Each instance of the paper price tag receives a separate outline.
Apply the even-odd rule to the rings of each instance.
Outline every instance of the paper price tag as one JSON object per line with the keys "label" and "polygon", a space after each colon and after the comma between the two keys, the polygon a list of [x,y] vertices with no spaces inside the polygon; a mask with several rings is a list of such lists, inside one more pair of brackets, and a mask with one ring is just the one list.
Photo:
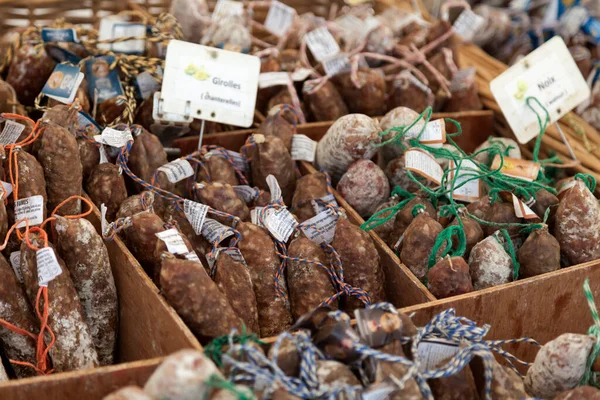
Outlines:
{"label": "paper price tag", "polygon": [[201,265],[201,261],[197,255],[194,251],[193,251],[186,254],[185,255],[186,260],[200,263]]}
{"label": "paper price tag", "polygon": [[0,181],[1,185],[0,186],[0,200],[4,200],[8,198],[13,191],[13,187],[10,183],[2,181]]}
{"label": "paper price tag", "polygon": [[175,160],[162,166],[157,169],[163,172],[167,175],[168,180],[172,183],[176,183],[182,180],[190,177],[194,174],[194,170],[190,163],[186,160],[179,159],[181,160]]}
{"label": "paper price tag", "polygon": [[310,69],[304,68],[296,68],[296,69],[292,74],[291,76],[294,81],[303,81],[307,79],[309,77],[312,72]]}
{"label": "paper price tag", "polygon": [[515,214],[518,218],[531,219],[539,219],[539,216],[534,212],[523,202],[516,196],[512,193],[512,198]]}
{"label": "paper price tag", "polygon": [[110,69],[115,60],[115,56],[99,56],[85,61],[85,75],[87,79],[90,99],[98,98],[98,104],[123,94],[124,92],[119,77],[118,72],[116,68]]}
{"label": "paper price tag", "polygon": [[7,145],[16,143],[19,137],[25,128],[25,125],[10,120],[6,120],[4,127],[0,135],[0,145]]}
{"label": "paper price tag", "polygon": [[111,128],[107,127],[103,130],[101,135],[95,135],[94,138],[96,141],[102,144],[117,148],[121,148],[125,146],[129,141],[133,141],[133,137],[130,130],[121,131]]}
{"label": "paper price tag", "polygon": [[271,203],[272,203],[276,202],[282,198],[282,194],[281,189],[276,178],[272,175],[268,175],[266,179],[266,182],[269,188],[269,189],[271,196]]}
{"label": "paper price tag", "polygon": [[360,40],[368,34],[367,27],[364,21],[357,17],[351,14],[346,14],[339,17],[334,21],[339,28],[344,32],[344,36],[348,39],[353,40]]}
{"label": "paper price tag", "polygon": [[85,131],[88,126],[92,128],[92,133],[96,134],[100,134],[102,130],[100,126],[98,124],[90,115],[82,111],[78,111],[78,129],[83,130]]}
{"label": "paper price tag", "polygon": [[101,227],[102,235],[104,235],[108,234],[109,226],[107,219],[106,220],[107,209],[106,204],[102,203],[100,208],[101,214]]}
{"label": "paper price tag", "polygon": [[307,238],[316,243],[319,244],[325,241],[330,244],[333,241],[337,224],[337,221],[339,217],[335,212],[330,209],[324,211],[302,223],[300,226]]}
{"label": "paper price tag", "polygon": [[202,236],[210,243],[213,244],[218,240],[220,242],[234,234],[232,228],[226,226],[215,220],[206,217],[201,231]]}
{"label": "paper price tag", "polygon": [[323,67],[325,71],[326,75],[332,77],[342,73],[350,71],[351,67],[347,53],[341,53],[328,58],[323,61]]}
{"label": "paper price tag", "polygon": [[326,204],[331,204],[335,206],[338,206],[337,202],[333,194],[329,194],[316,200],[311,200],[311,204],[313,208],[313,209],[317,215],[324,211],[328,209],[325,205]]}
{"label": "paper price tag", "polygon": [[405,168],[422,176],[440,186],[443,175],[443,170],[432,155],[422,150],[418,149],[410,149],[405,152]]}
{"label": "paper price tag", "polygon": [[286,242],[289,238],[298,224],[294,217],[285,207],[277,210],[270,208],[265,211],[263,222],[265,226],[277,241]]}
{"label": "paper price tag", "polygon": [[243,16],[243,3],[241,2],[230,0],[218,0],[212,15],[212,19],[215,21],[231,16]]}
{"label": "paper price tag", "polygon": [[251,219],[251,223],[258,226],[264,226],[260,220],[259,215],[262,211],[265,208],[263,207],[254,207],[250,212]]}
{"label": "paper price tag", "polygon": [[303,160],[309,162],[314,162],[316,153],[317,146],[317,142],[311,139],[307,136],[302,134],[296,134],[292,136],[292,141],[291,156],[293,160]]}
{"label": "paper price tag", "polygon": [[47,287],[49,282],[62,273],[62,270],[57,260],[55,253],[53,249],[49,247],[46,247],[41,249],[36,252],[36,257],[38,277],[38,282],[39,286],[43,287]]}
{"label": "paper price tag", "polygon": [[425,372],[427,370],[437,369],[441,365],[446,363],[447,361],[458,353],[460,349],[458,345],[452,342],[441,339],[434,339],[432,340],[425,340],[419,343],[418,348],[418,355],[420,362],[419,368],[421,373]]}
{"label": "paper price tag", "polygon": [[98,48],[104,50],[109,50],[115,52],[130,54],[142,54],[145,50],[145,39],[147,28],[145,24],[126,21],[119,17],[115,16],[101,18],[99,30],[99,41],[121,38],[145,38],[138,40],[132,40],[115,43],[98,43]]}
{"label": "paper price tag", "polygon": [[45,42],[78,42],[78,38],[75,29],[71,28],[42,28],[41,33],[42,40]]}
{"label": "paper price tag", "polygon": [[456,20],[453,26],[454,31],[465,41],[469,42],[472,41],[476,34],[479,30],[483,26],[485,22],[484,18],[476,14],[469,9],[465,9],[459,16]]}
{"label": "paper price tag", "polygon": [[[441,147],[446,141],[446,132],[445,123],[444,119],[437,119],[439,120],[432,121],[426,124],[423,132],[419,138],[419,142],[428,145],[432,147]],[[420,130],[418,127],[414,127],[406,133],[406,138],[415,138],[419,136]]]}
{"label": "paper price tag", "polygon": [[209,206],[186,199],[184,201],[184,213],[187,219],[190,223],[194,230],[197,235],[200,235],[202,231],[202,227],[207,213],[209,209]]}
{"label": "paper price tag", "polygon": [[19,250],[11,253],[9,257],[11,265],[19,282],[23,284],[23,279],[20,264],[21,255]]}
{"label": "paper price tag", "polygon": [[67,104],[72,103],[76,95],[78,89],[84,77],[84,74],[80,72],[80,68],[76,66],[72,66],[67,64],[58,64],[55,68],[42,90],[43,94],[62,103]]}
{"label": "paper price tag", "polygon": [[469,202],[474,202],[480,199],[481,191],[481,179],[473,179],[474,176],[479,176],[479,169],[473,161],[467,159],[463,159],[459,163],[457,171],[455,170],[456,166],[453,159],[449,161],[449,181],[447,186],[449,191],[452,187],[452,183],[456,187],[467,181],[464,185],[453,190],[452,195],[453,199]]}
{"label": "paper price tag", "polygon": [[162,86],[161,91],[163,100],[162,111],[191,118],[200,118],[205,120],[243,127],[249,127],[253,123],[261,61],[258,57],[214,48],[176,40],[171,40],[168,45]]}
{"label": "paper price tag", "polygon": [[[550,115],[550,124],[554,123],[576,107],[590,96],[590,90],[564,42],[560,37],[556,36],[519,61],[498,77],[491,82],[490,87],[494,96],[519,142],[525,144],[537,136],[540,132],[538,120],[535,113],[527,105],[525,100],[529,97],[537,98]],[[533,102],[529,102],[543,120],[545,114],[543,110]]]}
{"label": "paper price tag", "polygon": [[102,144],[99,148],[100,159],[99,164],[107,163],[109,162],[106,150]]}
{"label": "paper price tag", "polygon": [[[529,161],[504,157],[504,162],[500,171],[504,175],[525,180],[530,182],[536,180],[541,167],[540,164]],[[500,155],[496,155],[491,166],[491,170],[497,170],[500,166],[501,160]]]}
{"label": "paper price tag", "polygon": [[262,89],[274,86],[287,85],[290,81],[290,76],[288,72],[269,72],[265,73],[261,73],[259,76],[259,82],[258,84],[260,89]]}
{"label": "paper price tag", "polygon": [[244,265],[247,269],[247,264],[241,252],[238,248],[217,248],[212,256],[207,254],[207,261],[211,269],[213,269],[214,265],[220,254],[226,254],[230,256],[233,260]]}
{"label": "paper price tag", "polygon": [[[44,200],[42,194],[33,196],[15,201],[15,220],[27,219],[30,227],[38,225],[43,222]],[[26,226],[26,221],[22,221],[16,228],[21,228]]]}
{"label": "paper price tag", "polygon": [[208,158],[212,156],[218,156],[225,157],[223,153],[226,153],[232,160],[235,167],[240,170],[244,172],[248,172],[250,170],[248,161],[246,157],[241,154],[234,151],[221,149],[216,149],[218,150],[213,150],[206,154],[204,158]]}
{"label": "paper price tag", "polygon": [[290,28],[296,15],[295,9],[275,0],[272,2],[264,24],[267,30],[280,37],[284,35]]}
{"label": "paper price tag", "polygon": [[233,186],[233,188],[236,193],[246,204],[250,203],[256,199],[259,195],[259,190],[246,185],[235,185],[237,186]]}
{"label": "paper price tag", "polygon": [[320,62],[340,52],[339,46],[331,34],[326,27],[320,27],[306,34],[305,36],[306,43],[315,59]]}
{"label": "paper price tag", "polygon": [[190,252],[189,251],[178,230],[173,228],[160,232],[156,233],[155,235],[164,242],[167,247],[167,250],[172,254],[179,254],[184,255]]}

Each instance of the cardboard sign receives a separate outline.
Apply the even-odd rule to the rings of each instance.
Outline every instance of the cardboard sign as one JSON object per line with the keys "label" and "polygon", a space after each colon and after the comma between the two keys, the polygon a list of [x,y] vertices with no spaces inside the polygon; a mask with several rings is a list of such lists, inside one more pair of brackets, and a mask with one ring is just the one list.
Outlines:
{"label": "cardboard sign", "polygon": [[163,102],[162,108],[164,112],[183,116],[189,121],[195,118],[243,127],[249,127],[253,122],[261,60],[257,57],[176,40],[172,40],[168,45],[163,82],[161,91]]}
{"label": "cardboard sign", "polygon": [[[537,98],[550,115],[550,124],[557,121],[584,101],[590,96],[590,89],[561,37],[555,37],[519,61],[498,77],[491,82],[490,87],[494,96],[519,142],[524,144],[539,135],[540,129],[536,114],[527,105],[525,100],[529,97]],[[531,106],[536,110],[543,122],[546,113],[534,102],[530,102]]]}

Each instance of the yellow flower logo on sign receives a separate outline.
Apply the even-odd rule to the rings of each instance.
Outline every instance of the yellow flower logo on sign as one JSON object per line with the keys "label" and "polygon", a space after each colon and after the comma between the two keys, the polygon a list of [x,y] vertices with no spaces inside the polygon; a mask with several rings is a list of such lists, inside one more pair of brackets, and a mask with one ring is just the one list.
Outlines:
{"label": "yellow flower logo on sign", "polygon": [[197,67],[193,64],[189,64],[185,70],[185,74],[191,76],[197,80],[202,81],[204,81],[210,78],[210,74],[207,73],[204,67],[205,66]]}
{"label": "yellow flower logo on sign", "polygon": [[527,92],[528,86],[526,82],[522,80],[519,80],[517,84],[517,91],[514,96],[518,100],[523,100],[526,92]]}

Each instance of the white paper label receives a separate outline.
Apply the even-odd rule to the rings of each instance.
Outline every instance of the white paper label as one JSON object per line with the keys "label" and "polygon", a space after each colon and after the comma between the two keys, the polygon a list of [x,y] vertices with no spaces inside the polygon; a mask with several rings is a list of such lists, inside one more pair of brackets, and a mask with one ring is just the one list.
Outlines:
{"label": "white paper label", "polygon": [[106,217],[107,212],[107,208],[105,204],[103,203],[102,203],[100,208],[101,214],[101,230],[103,235],[109,234],[108,233],[108,223]]}
{"label": "white paper label", "polygon": [[315,59],[320,62],[327,58],[332,56],[340,52],[339,46],[331,34],[326,27],[320,27],[306,34],[305,36],[306,43]]}
{"label": "white paper label", "polygon": [[164,112],[188,117],[189,122],[193,118],[197,118],[242,127],[250,127],[253,122],[261,60],[255,56],[175,40],[171,40],[168,45],[161,94],[163,101],[162,108]]}
{"label": "white paper label", "polygon": [[233,188],[236,193],[246,204],[250,203],[256,199],[259,195],[259,193],[258,189],[245,185],[235,185],[237,186],[233,186]]}
{"label": "white paper label", "polygon": [[333,210],[329,209],[303,222],[300,226],[305,235],[312,241],[319,244],[325,241],[330,244],[333,241],[338,218],[338,215]]}
{"label": "white paper label", "polygon": [[266,179],[266,182],[269,188],[271,196],[271,203],[272,203],[276,202],[282,198],[282,193],[280,187],[276,178],[272,175],[268,175]]}
{"label": "white paper label", "polygon": [[265,211],[263,221],[265,226],[277,241],[286,242],[289,238],[298,224],[294,217],[285,207],[277,210],[270,208]]}
{"label": "white paper label", "polygon": [[207,261],[211,269],[213,268],[218,256],[222,253],[229,255],[233,260],[247,267],[246,262],[241,252],[238,248],[217,248],[212,255],[207,254]]}
{"label": "white paper label", "polygon": [[99,164],[107,163],[109,162],[105,147],[102,144],[99,148],[100,159]]}
{"label": "white paper label", "polygon": [[420,175],[440,186],[443,175],[443,170],[433,156],[419,149],[410,149],[405,152],[405,168]]}
{"label": "white paper label", "polygon": [[[419,142],[428,145],[432,147],[442,147],[446,140],[446,134],[445,123],[444,119],[439,119],[427,123],[423,132],[419,138]],[[417,125],[407,132],[406,137],[409,138],[415,138],[419,136],[420,130]]]}
{"label": "white paper label", "polygon": [[122,131],[117,130],[109,127],[105,127],[101,135],[95,135],[94,138],[97,142],[113,147],[117,148],[121,148],[125,146],[129,141],[133,141],[133,137],[129,129]]}
{"label": "white paper label", "polygon": [[[23,219],[28,219],[29,227],[39,225],[43,222],[44,201],[42,195],[36,195],[26,198],[17,200],[15,203],[15,221]],[[26,222],[22,221],[16,228],[21,228],[26,226]]]}
{"label": "white paper label", "polygon": [[264,24],[267,30],[268,30],[277,36],[281,36],[285,34],[291,26],[294,20],[296,14],[295,9],[275,0],[272,2]]}
{"label": "white paper label", "polygon": [[[99,36],[99,41],[121,38],[145,38],[146,34],[146,25],[141,23],[125,21],[119,17],[111,16],[100,19]],[[139,40],[132,40],[116,43],[98,43],[98,48],[104,50],[112,50],[113,52],[128,53],[143,53],[145,50],[145,39]]]}
{"label": "white paper label", "polygon": [[17,278],[20,283],[23,283],[23,279],[20,264],[21,255],[20,251],[15,251],[10,254],[10,262],[13,269]]}
{"label": "white paper label", "polygon": [[214,244],[218,240],[220,242],[234,234],[232,228],[226,226],[215,220],[209,218],[205,218],[201,233],[202,235],[210,244]]}
{"label": "white paper label", "polygon": [[191,261],[197,262],[201,264],[201,261],[197,255],[194,251],[193,251],[186,254],[185,255],[186,260]]}
{"label": "white paper label", "polygon": [[307,79],[310,75],[313,72],[309,69],[305,68],[297,68],[292,74],[291,76],[294,81],[303,81]]}
{"label": "white paper label", "polygon": [[332,77],[342,73],[350,71],[351,67],[347,53],[340,53],[328,58],[323,61],[323,67],[325,71],[326,75]]}
{"label": "white paper label", "polygon": [[[492,81],[490,85],[491,91],[520,143],[525,144],[540,134],[540,128],[536,114],[527,105],[525,100],[529,97],[537,98],[546,109],[551,117],[549,123],[553,124],[590,96],[590,89],[561,37],[556,36],[519,61],[498,77]],[[534,101],[530,101],[530,105],[539,115],[541,119],[545,121],[545,113]]]}
{"label": "white paper label", "polygon": [[7,145],[16,143],[20,135],[23,131],[25,129],[25,125],[12,121],[6,119],[4,127],[0,135],[0,145]]}
{"label": "white paper label", "polygon": [[184,201],[184,213],[187,219],[190,223],[194,230],[197,235],[200,235],[202,231],[202,227],[207,213],[209,209],[209,206],[186,199]]}
{"label": "white paper label", "polygon": [[250,209],[251,223],[258,226],[263,226],[263,225],[260,220],[259,215],[259,214],[264,207],[256,207],[251,210]]}
{"label": "white paper label", "polygon": [[8,198],[13,191],[13,187],[10,183],[2,181],[0,181],[1,185],[0,186],[0,200],[4,200]]}
{"label": "white paper label", "polygon": [[419,343],[418,348],[418,355],[420,362],[419,370],[422,373],[428,370],[437,369],[441,365],[447,363],[448,360],[459,352],[460,348],[454,343],[440,339],[436,339],[434,340],[425,340]]}
{"label": "white paper label", "polygon": [[515,214],[518,218],[531,219],[538,219],[539,217],[529,207],[516,196],[512,193],[512,197]]}
{"label": "white paper label", "polygon": [[164,242],[166,246],[168,251],[172,254],[181,254],[183,255],[189,253],[189,250],[186,245],[178,230],[173,228],[168,230],[156,233],[156,236]]}
{"label": "white paper label", "polygon": [[226,17],[233,16],[243,16],[243,3],[241,2],[230,0],[218,0],[212,15],[212,19],[216,21]]}
{"label": "white paper label", "polygon": [[259,85],[258,83],[260,89],[266,88],[274,86],[287,85],[290,81],[290,76],[288,72],[269,72],[265,73],[261,73],[259,76]]}
{"label": "white paper label", "polygon": [[38,282],[39,286],[47,287],[49,282],[62,273],[62,270],[57,260],[55,253],[53,249],[49,247],[46,247],[41,249],[36,252],[36,257],[38,277]]}
{"label": "white paper label", "polygon": [[316,150],[317,146],[317,142],[311,139],[307,136],[302,134],[296,134],[292,136],[292,141],[291,156],[293,160],[302,160],[310,162],[314,162],[315,158]]}
{"label": "white paper label", "polygon": [[455,187],[468,180],[470,180],[462,186],[457,188],[452,192],[452,196],[454,199],[468,202],[474,202],[480,199],[480,195],[481,183],[480,179],[473,179],[474,176],[479,176],[480,174],[479,169],[475,163],[468,159],[459,160],[459,165],[460,169],[458,171],[454,170],[456,167],[453,159],[449,161],[449,181],[447,186],[449,191],[452,187],[453,181]]}
{"label": "white paper label", "polygon": [[465,9],[459,16],[456,20],[453,26],[454,31],[465,41],[469,42],[472,41],[479,29],[483,26],[485,22],[484,18],[476,14],[469,9]]}
{"label": "white paper label", "polygon": [[325,205],[326,204],[331,204],[335,206],[338,206],[337,202],[333,194],[329,194],[316,200],[311,200],[311,204],[315,213],[315,214],[319,214],[324,211],[328,209]]}
{"label": "white paper label", "polygon": [[182,180],[190,177],[194,174],[194,170],[190,163],[186,160],[179,159],[181,160],[175,160],[158,168],[158,170],[164,172],[167,176],[168,180],[172,183],[176,183]]}
{"label": "white paper label", "polygon": [[212,156],[219,156],[224,157],[223,153],[226,153],[232,160],[235,167],[241,171],[245,172],[249,172],[249,163],[245,156],[237,152],[229,150],[217,149],[219,150],[213,150],[207,153],[205,156],[207,159]]}
{"label": "white paper label", "polygon": [[363,21],[359,18],[351,14],[346,14],[339,17],[334,21],[336,24],[344,33],[345,38],[350,41],[355,40],[359,40],[368,35],[367,27]]}

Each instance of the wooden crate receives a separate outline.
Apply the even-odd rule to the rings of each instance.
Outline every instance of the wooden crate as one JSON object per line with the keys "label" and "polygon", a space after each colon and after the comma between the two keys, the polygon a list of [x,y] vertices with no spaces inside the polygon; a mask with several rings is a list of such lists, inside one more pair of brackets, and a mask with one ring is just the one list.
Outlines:
{"label": "wooden crate", "polygon": [[[162,357],[184,348],[202,349],[201,345],[176,313],[158,293],[158,290],[118,237],[114,241],[106,243],[118,294],[119,306],[119,323],[116,365],[100,368],[11,381],[0,384],[0,400],[18,400],[34,398],[42,394],[47,400],[77,400],[83,389],[99,399],[117,387],[138,381],[132,379],[150,375],[158,361],[147,361]],[[88,220],[100,231],[100,212],[95,208]]]}

